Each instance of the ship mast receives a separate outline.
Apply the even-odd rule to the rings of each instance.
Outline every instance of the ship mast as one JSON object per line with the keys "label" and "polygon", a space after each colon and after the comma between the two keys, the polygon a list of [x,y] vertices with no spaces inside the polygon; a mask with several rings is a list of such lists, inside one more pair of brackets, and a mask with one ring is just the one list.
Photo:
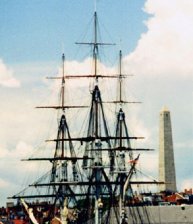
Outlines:
{"label": "ship mast", "polygon": [[[95,79],[95,84],[92,93],[91,104],[89,116],[89,122],[87,132],[87,139],[92,139],[86,143],[84,154],[85,159],[83,161],[83,168],[87,174],[88,182],[93,184],[88,187],[86,203],[89,206],[88,213],[93,204],[89,202],[93,200],[92,199],[91,194],[94,193],[94,204],[95,224],[101,223],[101,211],[104,209],[98,204],[102,205],[104,196],[102,195],[107,195],[105,199],[108,206],[108,210],[106,219],[105,223],[109,223],[110,219],[111,208],[113,207],[115,198],[113,196],[121,184],[123,185],[124,181],[126,178],[126,174],[118,175],[116,180],[114,179],[115,164],[116,151],[118,151],[119,158],[118,161],[118,165],[124,166],[124,169],[120,169],[121,171],[125,171],[125,162],[124,155],[125,151],[130,151],[132,150],[130,146],[129,139],[138,139],[142,137],[129,137],[125,121],[125,116],[121,107],[119,112],[116,131],[116,136],[110,136],[104,111],[102,98],[100,89],[98,83],[98,78],[103,77],[114,78],[118,78],[120,87],[119,98],[119,103],[122,104],[123,103],[122,96],[122,84],[121,61],[121,51],[120,54],[120,67],[119,76],[104,76],[98,74],[98,62],[99,46],[104,45],[112,45],[110,44],[98,42],[97,31],[97,14],[95,10],[94,15],[94,42],[90,43],[78,43],[81,44],[93,45],[94,74],[92,77]],[[129,141],[127,145],[123,147],[123,140]],[[114,141],[115,139],[114,148],[111,147],[113,139]],[[104,158],[108,158],[108,163],[104,162]],[[94,159],[92,160],[87,160],[88,156]],[[125,131],[125,136],[122,134],[124,133],[123,128]],[[80,77],[86,77],[85,75]]]}
{"label": "ship mast", "polygon": [[[119,54],[119,73],[118,86],[119,84],[118,93],[119,97],[118,98],[118,102],[120,105],[119,111],[117,116],[116,131],[115,135],[117,138],[114,142],[114,147],[116,147],[120,148],[120,152],[119,150],[117,155],[118,165],[117,163],[118,170],[118,174],[116,180],[118,182],[120,182],[119,189],[118,189],[118,186],[115,186],[114,193],[119,190],[119,223],[121,224],[124,218],[123,215],[123,195],[124,190],[123,190],[126,179],[128,179],[126,169],[126,151],[122,150],[124,146],[124,148],[131,148],[131,146],[129,138],[128,130],[125,119],[125,114],[122,108],[122,105],[124,102],[122,98],[122,84],[123,80],[122,69],[122,52],[120,49]],[[129,155],[130,159],[133,159],[133,154],[130,150]],[[133,170],[130,169],[129,173],[131,177],[133,174]],[[128,137],[128,139],[124,140],[122,138],[125,134],[125,137]]]}
{"label": "ship mast", "polygon": [[119,94],[120,108],[122,105],[122,52],[120,49],[119,54]]}
{"label": "ship mast", "polygon": [[[65,113],[65,109],[70,107],[65,105],[65,70],[64,72],[65,57],[63,53],[62,58],[62,79],[60,97],[61,106],[57,108],[62,110],[62,115],[61,115],[58,127],[58,132],[56,142],[54,158],[53,157],[52,166],[50,180],[50,186],[48,185],[52,194],[55,195],[54,202],[55,207],[58,202],[61,209],[64,207],[64,202],[66,201],[77,204],[75,193],[73,188],[67,183],[70,181],[80,181],[80,177],[78,165],[75,152],[74,147],[72,143],[71,137]],[[49,214],[52,218],[54,216],[53,211]],[[56,183],[62,182],[67,184],[59,185]],[[64,141],[64,139],[68,139],[68,141]],[[72,178],[69,176],[72,175]]]}
{"label": "ship mast", "polygon": [[[95,196],[94,199],[95,224],[101,224],[101,216],[100,209],[102,209],[103,202],[102,201],[102,194],[106,192],[111,196],[112,192],[112,188],[109,183],[110,181],[104,169],[104,163],[102,153],[103,144],[101,140],[102,135],[107,138],[109,137],[109,133],[104,112],[102,101],[101,94],[98,84],[98,45],[104,45],[104,43],[99,43],[97,38],[97,13],[95,10],[94,15],[94,39],[93,48],[94,70],[94,75],[96,83],[92,92],[91,106],[90,110],[89,119],[89,123],[87,132],[87,136],[91,136],[96,139],[92,142],[86,144],[85,151],[85,155],[89,155],[95,159],[88,164],[86,160],[83,161],[83,168],[88,169],[87,173],[89,182],[93,182],[96,184],[92,188],[88,188],[88,196],[93,191]],[[110,140],[107,140],[107,144],[109,149],[111,148]],[[99,182],[106,181],[106,186],[102,186]]]}
{"label": "ship mast", "polygon": [[[120,147],[119,158],[120,160],[118,166],[121,169],[125,170],[125,158],[124,154],[125,152],[120,149],[124,146],[130,148],[131,146],[129,138],[128,129],[126,124],[125,115],[125,114],[122,108],[122,104],[127,102],[123,100],[122,91],[123,93],[123,85],[122,87],[123,81],[123,77],[124,77],[122,73],[122,52],[120,49],[119,54],[119,71],[118,82],[119,86],[118,91],[118,99],[117,104],[118,102],[120,106],[119,111],[117,116],[116,131],[115,136],[121,139],[115,139],[114,145],[116,148],[116,146]],[[124,140],[121,138],[125,136],[129,139]],[[130,159],[132,159],[132,152],[129,153]],[[123,145],[124,142],[122,141],[126,141],[126,144]]]}
{"label": "ship mast", "polygon": [[[50,198],[52,201],[52,206],[49,212],[50,219],[54,217],[57,208],[63,209],[65,204],[67,210],[68,204],[77,206],[77,195],[81,196],[81,193],[84,192],[84,186],[76,184],[82,180],[80,169],[78,164],[78,160],[82,160],[82,157],[77,157],[75,151],[69,129],[65,113],[66,108],[78,108],[83,106],[76,106],[66,105],[65,100],[65,73],[64,69],[65,57],[63,53],[62,58],[62,75],[61,79],[60,100],[59,105],[53,106],[40,106],[36,108],[51,108],[59,110],[62,112],[58,126],[57,137],[53,140],[48,141],[55,141],[55,151],[53,157],[41,158],[30,158],[26,161],[46,161],[52,163],[52,167],[50,172],[29,186],[39,189],[39,193],[45,186],[49,187],[47,192],[43,191],[42,193],[35,195],[16,195],[12,197],[14,198]],[[58,79],[58,77],[53,77],[50,79]]]}
{"label": "ship mast", "polygon": [[94,74],[97,82],[98,82],[97,71],[97,64],[98,54],[98,50],[97,35],[97,13],[95,10],[94,15],[94,45],[93,50],[94,66]]}
{"label": "ship mast", "polygon": [[[50,182],[56,182],[58,176],[60,176],[61,180],[66,181],[68,181],[68,175],[67,160],[63,160],[66,155],[67,157],[67,149],[65,146],[65,142],[63,141],[57,141],[56,144],[56,148],[54,158],[61,158],[61,165],[60,163],[61,168],[57,166],[59,161],[55,160],[53,163],[51,179]],[[65,57],[63,53],[62,58],[62,71],[63,73],[62,78],[61,97],[61,104],[63,113],[62,113],[59,124],[58,130],[57,139],[64,139],[65,137],[71,139],[70,134],[67,122],[66,121],[65,111],[64,102],[65,84],[64,67],[64,63]],[[65,195],[64,197],[66,191],[71,191],[70,189],[66,189],[70,186],[58,186],[60,187],[53,186],[54,190],[54,192],[57,196],[55,200],[55,204],[57,200],[60,200],[60,206],[62,207],[64,203],[65,197]],[[74,151],[73,146],[71,141],[69,141],[69,145],[68,146],[73,155]],[[60,175],[57,170],[58,168],[62,170]]]}

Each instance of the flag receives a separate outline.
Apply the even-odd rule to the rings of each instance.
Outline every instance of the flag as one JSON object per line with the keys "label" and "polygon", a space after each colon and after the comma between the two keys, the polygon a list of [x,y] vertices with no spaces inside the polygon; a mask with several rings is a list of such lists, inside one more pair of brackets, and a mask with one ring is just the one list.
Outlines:
{"label": "flag", "polygon": [[131,160],[129,160],[129,163],[132,164],[137,164],[139,157],[140,153],[135,159]]}

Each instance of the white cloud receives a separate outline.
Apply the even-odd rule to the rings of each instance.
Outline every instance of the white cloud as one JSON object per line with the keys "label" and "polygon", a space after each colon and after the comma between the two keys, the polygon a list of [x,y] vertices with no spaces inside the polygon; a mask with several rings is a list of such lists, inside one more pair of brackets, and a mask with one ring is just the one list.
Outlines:
{"label": "white cloud", "polygon": [[13,76],[13,71],[5,65],[3,61],[0,58],[0,85],[7,87],[18,87],[20,86],[20,82],[15,78]]}
{"label": "white cloud", "polygon": [[[1,163],[0,168],[1,166],[1,171],[5,170],[5,174],[6,172],[7,167],[4,166],[6,161],[8,162],[10,167],[12,167],[13,164],[17,164],[17,165],[14,170],[15,173],[16,169],[18,172],[23,172],[22,169],[23,166],[20,160],[28,158],[30,154],[31,155],[34,151],[34,148],[26,143],[21,141],[19,141],[14,149],[11,150],[7,148],[4,146],[1,147],[0,156]],[[31,170],[33,170],[32,168]],[[30,171],[29,169],[28,171]]]}
{"label": "white cloud", "polygon": [[135,74],[148,75],[160,75],[165,77],[170,76],[174,77],[177,75],[186,77],[192,75],[193,71],[193,65],[192,61],[193,53],[193,31],[191,28],[193,25],[193,2],[190,0],[180,1],[182,0],[169,0],[171,1],[163,0],[147,0],[144,8],[145,12],[151,14],[151,17],[145,22],[149,31],[142,35],[137,47],[133,53],[129,55],[126,59],[129,68],[133,70]]}

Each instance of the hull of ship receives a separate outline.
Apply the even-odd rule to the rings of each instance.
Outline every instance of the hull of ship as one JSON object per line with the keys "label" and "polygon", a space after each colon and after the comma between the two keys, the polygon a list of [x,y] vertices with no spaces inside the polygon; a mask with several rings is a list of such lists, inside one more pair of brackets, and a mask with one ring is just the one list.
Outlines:
{"label": "hull of ship", "polygon": [[[193,224],[193,205],[186,205],[184,206],[180,205],[178,206],[151,206],[127,207],[126,209],[127,223],[130,224],[183,224],[187,223],[189,224]],[[112,222],[113,224],[113,219]]]}
{"label": "hull of ship", "polygon": [[[125,210],[126,217],[125,222],[121,222],[124,224],[193,224],[193,205],[187,205],[183,206],[179,205],[180,206],[149,206],[127,207]],[[112,208],[111,212],[111,216],[108,223],[105,216],[102,219],[101,223],[103,224],[120,224],[118,208]],[[93,219],[83,224],[94,224],[95,220]]]}

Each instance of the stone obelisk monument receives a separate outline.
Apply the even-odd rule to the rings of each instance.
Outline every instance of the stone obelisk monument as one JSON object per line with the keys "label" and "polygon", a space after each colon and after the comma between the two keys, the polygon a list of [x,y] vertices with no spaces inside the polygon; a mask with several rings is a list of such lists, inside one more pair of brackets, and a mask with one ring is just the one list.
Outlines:
{"label": "stone obelisk monument", "polygon": [[161,181],[165,182],[165,184],[161,184],[159,188],[160,191],[170,191],[175,192],[177,191],[176,186],[176,176],[175,172],[174,153],[173,149],[172,130],[171,123],[170,112],[165,106],[160,113],[160,117],[159,136],[159,181]]}

